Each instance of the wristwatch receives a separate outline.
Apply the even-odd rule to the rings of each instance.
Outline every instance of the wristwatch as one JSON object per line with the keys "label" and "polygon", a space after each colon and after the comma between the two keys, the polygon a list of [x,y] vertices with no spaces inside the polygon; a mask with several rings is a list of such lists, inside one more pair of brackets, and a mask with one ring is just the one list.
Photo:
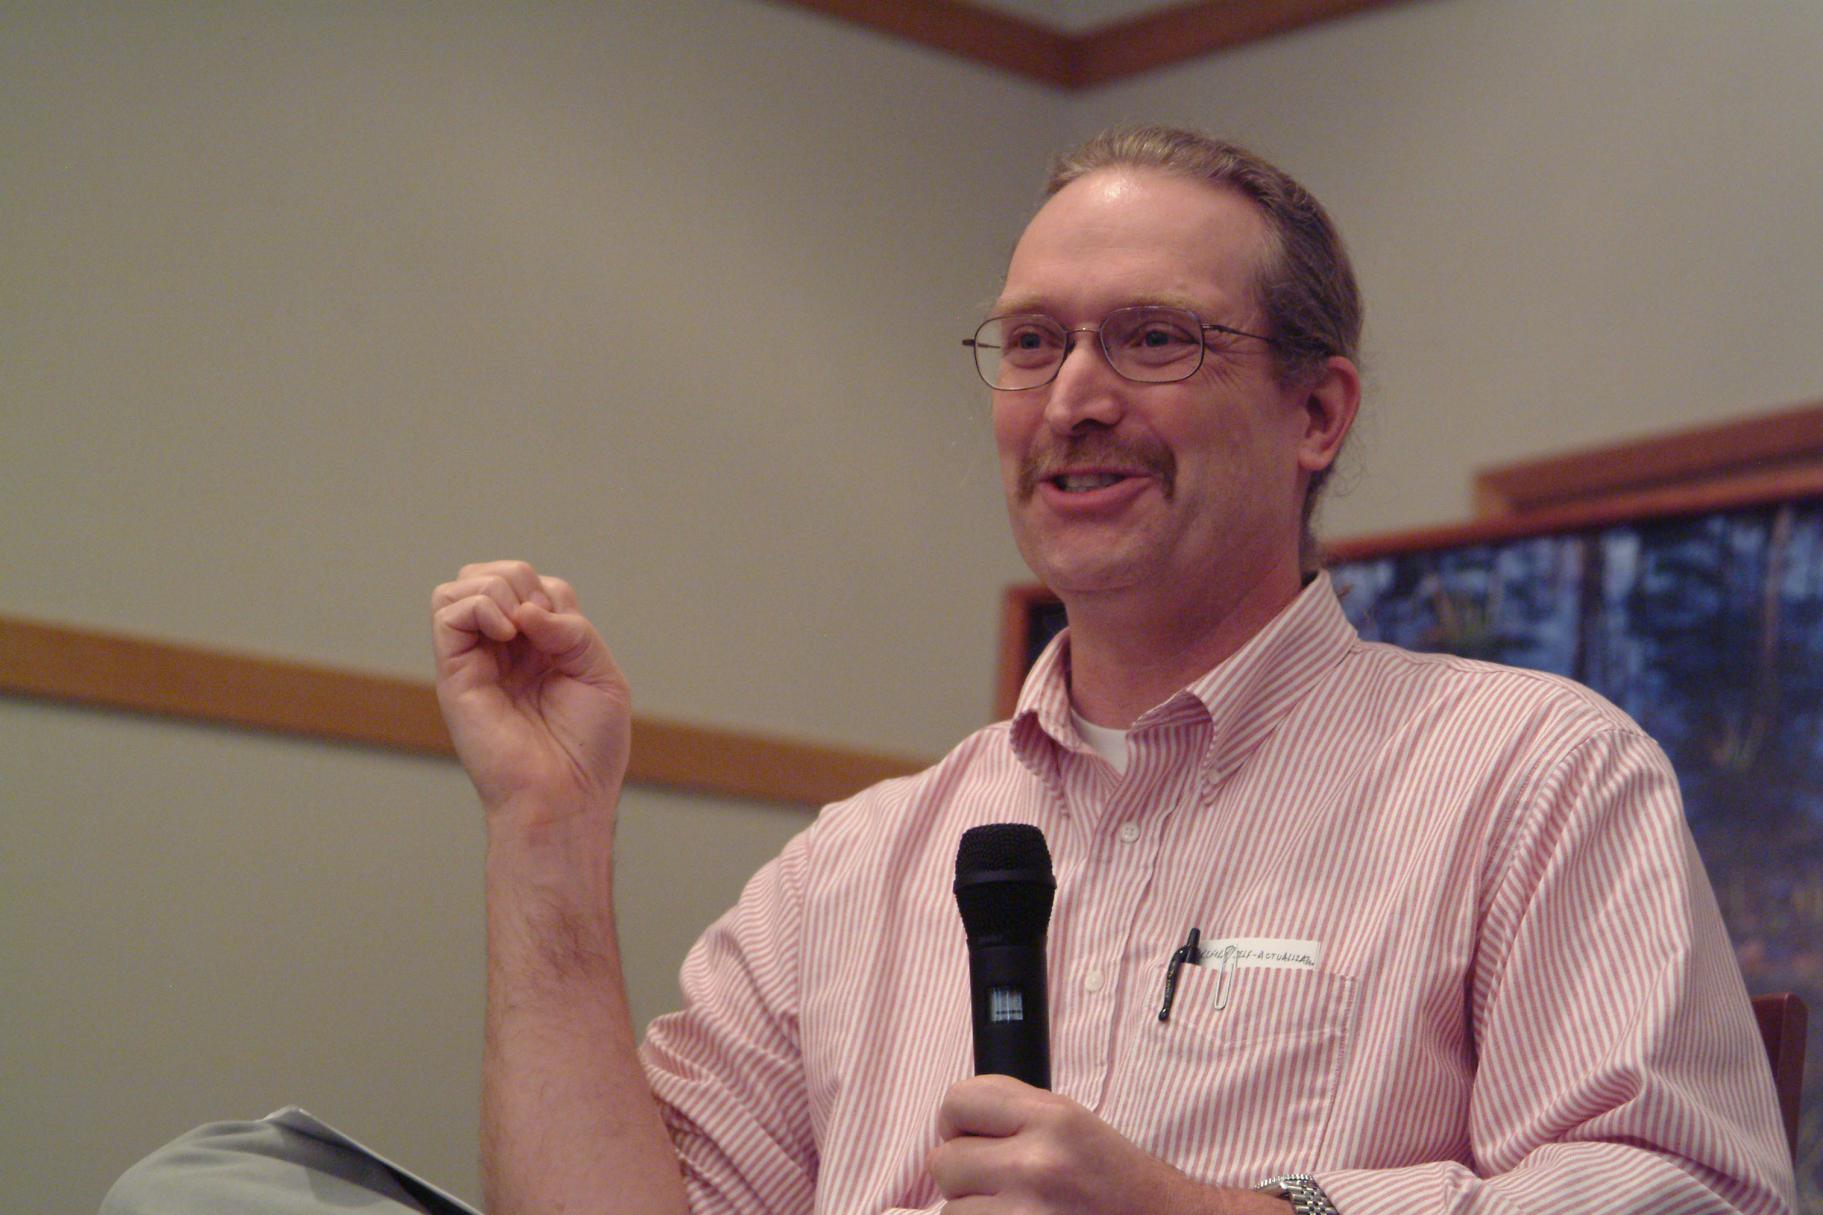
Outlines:
{"label": "wristwatch", "polygon": [[1268,1179],[1257,1187],[1257,1191],[1268,1195],[1286,1198],[1290,1203],[1296,1215],[1337,1215],[1337,1211],[1323,1190],[1318,1186],[1313,1177],[1307,1174],[1291,1174]]}

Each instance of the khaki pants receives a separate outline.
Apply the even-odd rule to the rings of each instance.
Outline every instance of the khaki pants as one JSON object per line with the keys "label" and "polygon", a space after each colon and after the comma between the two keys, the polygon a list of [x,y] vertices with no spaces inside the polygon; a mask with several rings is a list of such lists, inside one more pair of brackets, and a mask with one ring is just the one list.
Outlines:
{"label": "khaki pants", "polygon": [[101,1215],[324,1215],[359,1212],[363,1215],[463,1215],[461,1209],[367,1155],[269,1120],[210,1123],[172,1141],[132,1167],[116,1182],[101,1205]]}

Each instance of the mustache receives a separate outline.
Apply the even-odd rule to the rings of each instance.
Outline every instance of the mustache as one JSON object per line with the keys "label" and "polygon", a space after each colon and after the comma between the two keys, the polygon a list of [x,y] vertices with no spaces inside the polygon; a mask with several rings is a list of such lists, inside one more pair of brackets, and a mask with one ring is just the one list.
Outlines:
{"label": "mustache", "polygon": [[1086,431],[1059,442],[1028,450],[1020,464],[1016,494],[1022,503],[1034,495],[1039,484],[1073,467],[1106,465],[1126,469],[1136,469],[1154,477],[1167,500],[1173,496],[1176,465],[1174,453],[1163,444],[1141,438],[1118,437],[1106,431]]}

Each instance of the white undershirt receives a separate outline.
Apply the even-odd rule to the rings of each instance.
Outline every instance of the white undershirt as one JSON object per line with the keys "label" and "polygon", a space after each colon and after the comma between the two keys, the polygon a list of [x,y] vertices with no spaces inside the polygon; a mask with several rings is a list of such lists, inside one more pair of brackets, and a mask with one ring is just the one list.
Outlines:
{"label": "white undershirt", "polygon": [[1072,707],[1070,713],[1072,721],[1084,742],[1119,773],[1124,775],[1128,764],[1128,731],[1099,725],[1089,722]]}

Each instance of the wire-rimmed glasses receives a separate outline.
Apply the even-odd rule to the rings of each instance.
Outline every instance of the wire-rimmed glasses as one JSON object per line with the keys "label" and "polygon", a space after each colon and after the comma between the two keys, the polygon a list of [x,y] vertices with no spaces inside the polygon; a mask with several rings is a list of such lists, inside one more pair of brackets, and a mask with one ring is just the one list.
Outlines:
{"label": "wire-rimmed glasses", "polygon": [[1095,333],[1111,367],[1124,378],[1143,383],[1167,383],[1185,380],[1199,371],[1206,353],[1205,333],[1212,331],[1273,344],[1275,339],[1203,321],[1194,312],[1162,305],[1137,305],[1111,310],[1098,325],[1069,329],[1044,314],[1013,314],[988,318],[964,344],[972,349],[976,368],[983,381],[998,391],[1016,391],[1046,386],[1056,377],[1077,333]]}

